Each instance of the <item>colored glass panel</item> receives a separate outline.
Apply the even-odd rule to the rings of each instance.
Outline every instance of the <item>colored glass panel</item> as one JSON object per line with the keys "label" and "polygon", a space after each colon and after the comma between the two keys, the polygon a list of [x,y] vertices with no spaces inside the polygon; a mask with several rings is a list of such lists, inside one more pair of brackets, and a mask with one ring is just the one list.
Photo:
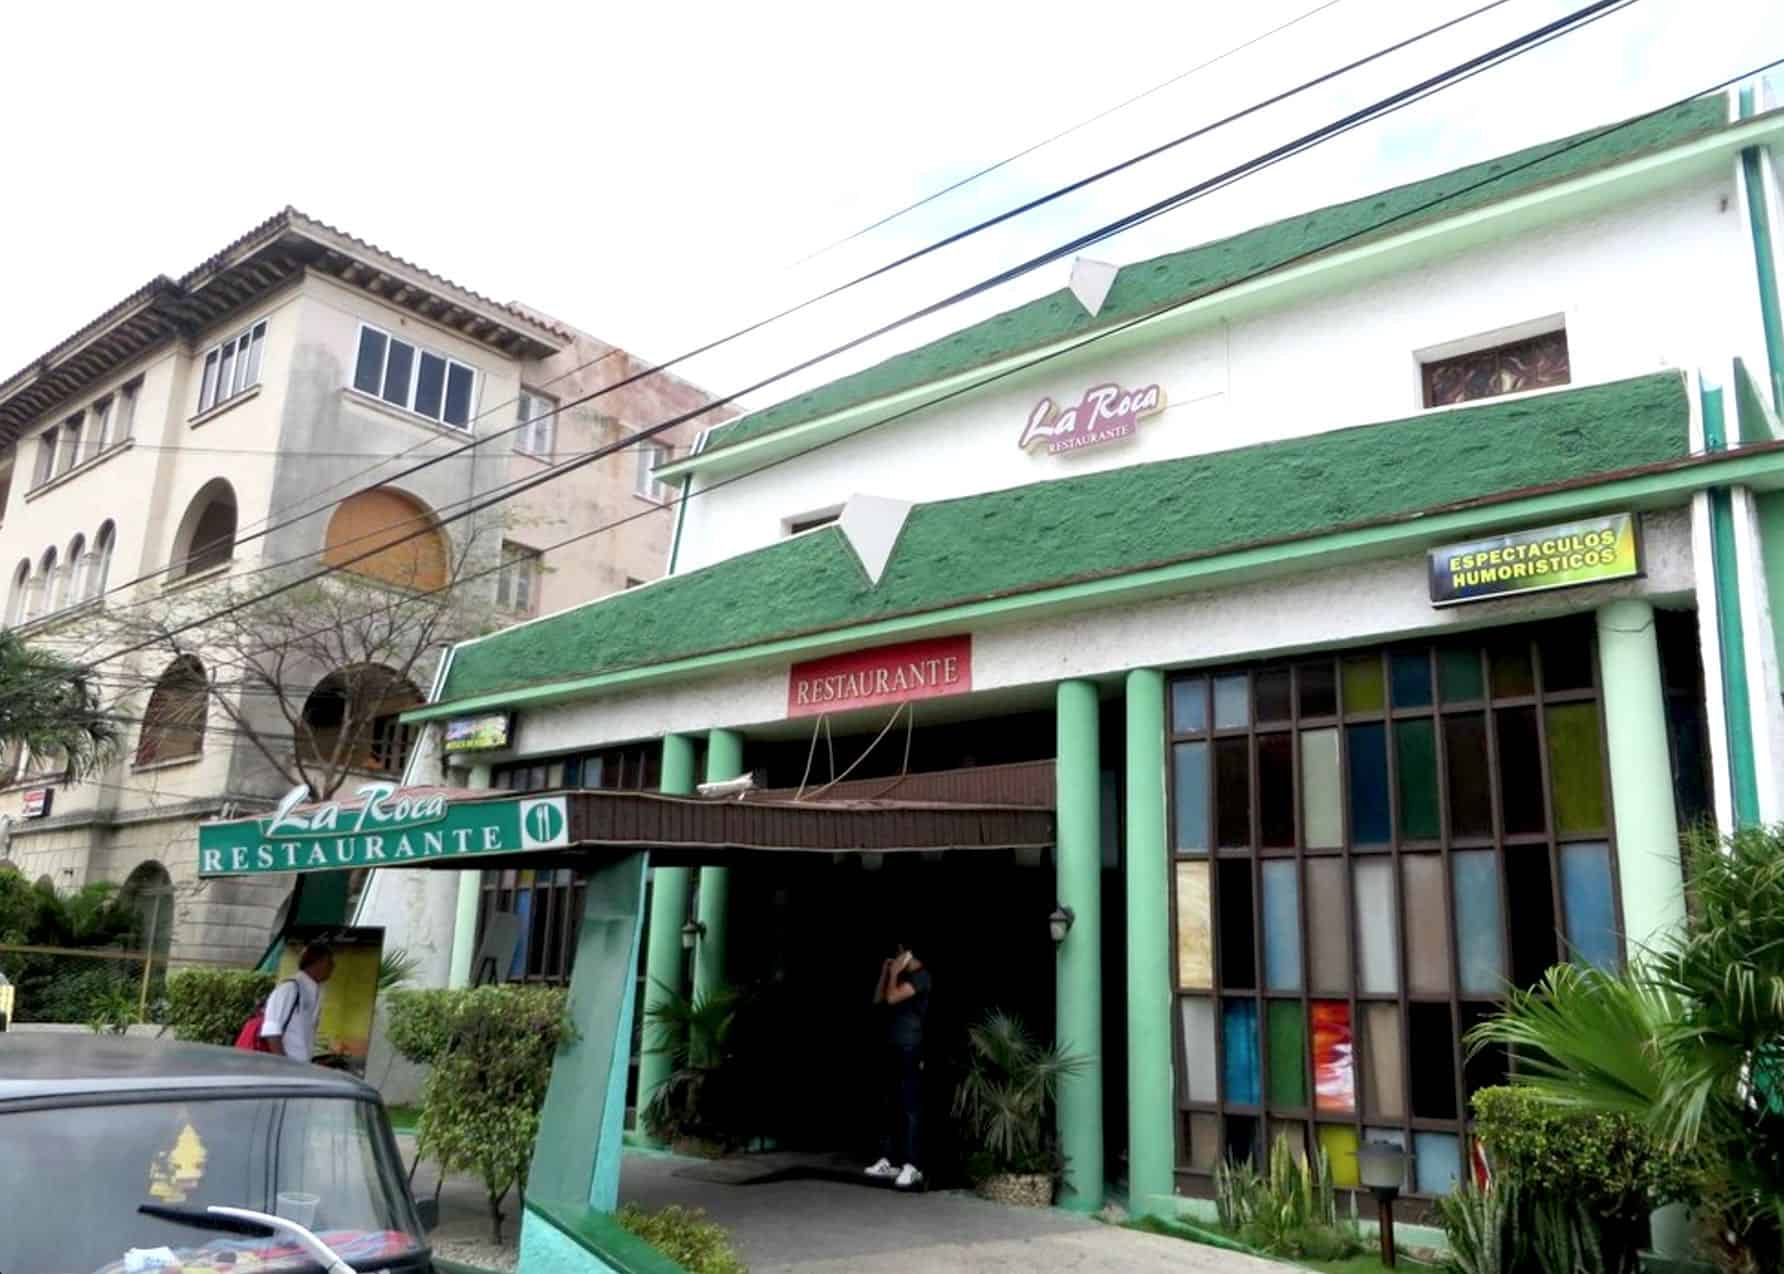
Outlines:
{"label": "colored glass panel", "polygon": [[1547,845],[1509,846],[1505,852],[1507,926],[1511,939],[1510,960],[1511,981],[1522,989],[1534,986],[1558,959],[1550,853]]}
{"label": "colored glass panel", "polygon": [[1306,1036],[1302,1007],[1298,1000],[1273,1000],[1268,1003],[1267,1021],[1269,1049],[1269,1100],[1272,1105],[1281,1108],[1304,1108],[1307,1104],[1306,1061],[1307,1057]]}
{"label": "colored glass panel", "polygon": [[1259,1140],[1259,1119],[1254,1116],[1227,1116],[1224,1120],[1224,1156],[1234,1163],[1245,1162],[1257,1163],[1261,1158]]}
{"label": "colored glass panel", "polygon": [[1437,839],[1440,834],[1440,821],[1435,734],[1435,722],[1429,718],[1396,722],[1394,728],[1400,796],[1400,830],[1403,839]]}
{"label": "colored glass panel", "polygon": [[1549,706],[1546,720],[1551,773],[1554,789],[1554,814],[1557,831],[1563,834],[1602,831],[1607,823],[1597,707],[1594,702]]}
{"label": "colored glass panel", "polygon": [[1229,859],[1218,862],[1220,978],[1222,987],[1252,989],[1257,985],[1252,865],[1248,859]]}
{"label": "colored glass panel", "polygon": [[1299,715],[1303,718],[1335,716],[1337,712],[1337,689],[1335,665],[1330,659],[1298,666],[1296,670]]}
{"label": "colored glass panel", "polygon": [[1496,714],[1497,746],[1502,794],[1502,823],[1506,835],[1544,832],[1546,828],[1540,748],[1534,708],[1501,709]]}
{"label": "colored glass panel", "polygon": [[1360,1169],[1357,1155],[1358,1139],[1356,1131],[1353,1127],[1342,1125],[1319,1125],[1318,1130],[1319,1142],[1327,1157],[1331,1173],[1331,1181],[1334,1186],[1342,1188],[1354,1188],[1360,1185]]}
{"label": "colored glass panel", "polygon": [[1619,968],[1620,960],[1608,843],[1563,844],[1560,849],[1560,867],[1564,917],[1570,958],[1607,970]]}
{"label": "colored glass panel", "polygon": [[1535,693],[1535,681],[1528,641],[1514,639],[1493,645],[1489,652],[1492,692],[1497,697],[1527,696]]}
{"label": "colored glass panel", "polygon": [[1207,680],[1201,676],[1177,680],[1172,683],[1172,729],[1179,734],[1203,732],[1207,727]]}
{"label": "colored glass panel", "polygon": [[1460,1145],[1459,1138],[1453,1134],[1415,1132],[1414,1137],[1414,1168],[1416,1189],[1421,1193],[1432,1195],[1447,1195],[1454,1189],[1461,1176]]}
{"label": "colored glass panel", "polygon": [[1393,652],[1389,657],[1392,703],[1395,708],[1409,708],[1429,706],[1433,702],[1430,663],[1426,650],[1422,649]]}
{"label": "colored glass panel", "polygon": [[1260,1068],[1257,1001],[1250,999],[1225,999],[1223,1003],[1223,1031],[1225,1100],[1230,1104],[1259,1105]]}
{"label": "colored glass panel", "polygon": [[1442,857],[1435,854],[1416,854],[1401,857],[1403,902],[1406,924],[1406,962],[1408,989],[1414,993],[1446,994],[1451,988],[1448,935],[1448,904]]}
{"label": "colored glass panel", "polygon": [[1205,741],[1174,744],[1172,751],[1174,824],[1175,848],[1180,851],[1205,852],[1209,846],[1209,745]]}
{"label": "colored glass panel", "polygon": [[1205,989],[1213,986],[1213,962],[1209,866],[1207,862],[1180,862],[1176,864],[1177,971],[1178,985],[1186,989]]}
{"label": "colored glass panel", "polygon": [[1214,747],[1216,804],[1216,845],[1221,848],[1245,848],[1251,846],[1250,797],[1250,740],[1245,737],[1216,739]]}
{"label": "colored glass panel", "polygon": [[1449,795],[1450,829],[1452,837],[1488,837],[1492,835],[1491,780],[1485,718],[1483,714],[1445,716],[1443,722]]}
{"label": "colored glass panel", "polygon": [[1279,1142],[1285,1142],[1291,1154],[1301,1158],[1307,1154],[1307,1134],[1306,1125],[1300,1121],[1269,1119],[1267,1123],[1270,1149],[1272,1153]]}
{"label": "colored glass panel", "polygon": [[1336,857],[1308,857],[1304,865],[1307,892],[1308,972],[1310,989],[1322,993],[1347,993],[1351,984],[1351,966],[1348,918],[1348,882],[1344,860]]}
{"label": "colored glass panel", "polygon": [[1214,682],[1214,724],[1217,729],[1244,727],[1250,723],[1250,703],[1249,678],[1245,673],[1215,677]]}
{"label": "colored glass panel", "polygon": [[1591,689],[1593,683],[1593,641],[1589,630],[1579,625],[1568,624],[1543,628],[1537,642],[1544,693]]}
{"label": "colored glass panel", "polygon": [[1476,994],[1497,994],[1504,986],[1504,943],[1497,864],[1492,850],[1458,851],[1450,856],[1457,929],[1459,977],[1462,992]]}
{"label": "colored glass panel", "polygon": [[1184,1128],[1187,1145],[1185,1158],[1192,1169],[1211,1172],[1220,1161],[1221,1147],[1218,1115],[1203,1113],[1191,1113],[1186,1117]]}
{"label": "colored glass panel", "polygon": [[1260,670],[1255,676],[1256,717],[1259,722],[1278,722],[1290,720],[1292,713],[1291,674],[1287,667]]}
{"label": "colored glass panel", "polygon": [[1441,650],[1438,657],[1439,679],[1441,696],[1445,703],[1479,701],[1485,697],[1485,680],[1479,650],[1473,647],[1454,647]]}
{"label": "colored glass panel", "polygon": [[1269,990],[1299,990],[1301,983],[1301,928],[1296,863],[1292,860],[1268,860],[1260,864],[1263,910],[1265,979]]}
{"label": "colored glass panel", "polygon": [[[1470,1097],[1481,1088],[1506,1084],[1510,1073],[1509,1054],[1505,1044],[1492,1043],[1475,1048],[1465,1048],[1463,1061],[1465,1094]],[[1494,1003],[1463,1003],[1461,1007],[1461,1028],[1464,1038],[1476,1027],[1498,1015],[1500,1006]]]}
{"label": "colored glass panel", "polygon": [[1184,1088],[1186,1101],[1212,1103],[1217,1100],[1214,1001],[1205,997],[1186,997],[1179,1000],[1180,1022],[1184,1059]]}
{"label": "colored glass panel", "polygon": [[1323,1112],[1347,1112],[1355,1109],[1355,1081],[1350,1006],[1347,1001],[1317,1000],[1309,1004],[1316,1109]]}
{"label": "colored glass panel", "polygon": [[1302,731],[1300,738],[1300,769],[1304,843],[1309,848],[1337,848],[1342,845],[1343,815],[1339,737],[1336,728]]}
{"label": "colored glass panel", "polygon": [[1295,845],[1295,797],[1293,743],[1292,734],[1285,732],[1256,736],[1257,752],[1260,844],[1266,847],[1286,848]]}
{"label": "colored glass panel", "polygon": [[1371,994],[1392,994],[1398,992],[1398,926],[1392,862],[1384,859],[1378,861],[1360,860],[1352,862],[1360,991]]}
{"label": "colored glass panel", "polygon": [[1384,709],[1386,702],[1385,677],[1380,657],[1376,655],[1345,658],[1342,667],[1343,702],[1345,713],[1377,712]]}
{"label": "colored glass panel", "polygon": [[1391,821],[1385,723],[1372,723],[1347,727],[1351,840],[1354,845],[1385,844],[1391,840]]}
{"label": "colored glass panel", "polygon": [[1414,1001],[1408,1005],[1409,1023],[1408,1033],[1412,1113],[1415,1118],[1444,1120],[1457,1118],[1457,1101],[1455,1087],[1455,1040],[1449,1004]]}
{"label": "colored glass panel", "polygon": [[1399,1006],[1391,1003],[1369,1003],[1361,1006],[1363,1028],[1361,1069],[1366,1113],[1373,1118],[1396,1121],[1404,1117],[1405,1065]]}

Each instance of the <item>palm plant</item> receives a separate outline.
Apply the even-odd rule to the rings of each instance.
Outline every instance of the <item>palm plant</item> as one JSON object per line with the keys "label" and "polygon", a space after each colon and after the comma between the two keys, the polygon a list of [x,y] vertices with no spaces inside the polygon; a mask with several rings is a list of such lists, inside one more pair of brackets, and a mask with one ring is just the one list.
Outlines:
{"label": "palm plant", "polygon": [[1688,924],[1614,974],[1566,966],[1552,970],[1533,991],[1512,991],[1503,1014],[1473,1031],[1470,1045],[1509,1044],[1519,1055],[1521,1081],[1559,1105],[1637,1117],[1670,1149],[1701,1164],[1700,1212],[1710,1221],[1712,1253],[1726,1271],[1743,1272],[1784,1268],[1784,978],[1784,828],[1744,830],[1724,840],[1703,833],[1690,837],[1691,915]]}
{"label": "palm plant", "polygon": [[96,674],[40,648],[29,646],[12,631],[0,631],[0,742],[41,758],[54,756],[63,759],[65,779],[73,783],[97,770],[110,758],[120,736],[117,720],[103,708]]}
{"label": "palm plant", "polygon": [[727,1146],[742,1140],[749,1085],[742,1082],[733,1039],[744,997],[739,991],[728,989],[690,996],[657,981],[658,999],[647,1011],[647,1029],[654,1030],[655,1042],[647,1051],[669,1055],[671,1070],[640,1111],[641,1124],[655,1137],[668,1141],[695,1139]]}
{"label": "palm plant", "polygon": [[412,982],[420,965],[420,957],[404,948],[399,947],[382,951],[380,955],[377,986],[379,992],[401,989]]}
{"label": "palm plant", "polygon": [[968,1033],[970,1056],[968,1069],[955,1094],[953,1113],[963,1120],[990,1159],[994,1173],[1059,1173],[1063,1165],[1053,1144],[1048,1122],[1062,1078],[1080,1073],[1090,1059],[1035,1040],[1018,1019],[1001,1011],[993,1011]]}

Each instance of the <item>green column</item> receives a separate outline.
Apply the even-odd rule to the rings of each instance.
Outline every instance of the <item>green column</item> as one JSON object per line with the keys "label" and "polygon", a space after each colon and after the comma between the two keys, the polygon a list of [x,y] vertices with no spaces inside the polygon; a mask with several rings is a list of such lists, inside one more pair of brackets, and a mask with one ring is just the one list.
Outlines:
{"label": "green column", "polygon": [[1058,685],[1056,718],[1057,902],[1073,912],[1073,925],[1056,951],[1056,1038],[1060,1048],[1088,1059],[1084,1070],[1061,1081],[1057,1104],[1058,1130],[1067,1165],[1060,1205],[1073,1210],[1096,1211],[1104,1203],[1104,1170],[1101,972],[1101,853],[1099,709],[1097,686],[1086,681],[1066,681]]}
{"label": "green column", "polygon": [[1126,859],[1129,1181],[1130,1209],[1137,1214],[1160,1214],[1172,1211],[1176,1111],[1173,1100],[1169,914],[1166,892],[1169,870],[1165,809],[1165,704],[1163,675],[1155,669],[1129,671],[1126,684]]}
{"label": "green column", "polygon": [[[458,871],[458,889],[455,910],[453,943],[447,985],[455,990],[470,986],[477,936],[476,931],[481,889],[482,873],[478,868]],[[474,789],[489,788],[492,781],[491,767],[486,764],[471,766],[466,785]]]}
{"label": "green column", "polygon": [[[664,986],[679,993],[683,980],[685,960],[681,931],[686,922],[691,884],[689,868],[659,866],[652,869],[648,951],[645,956],[645,1005],[647,1018],[643,1033],[643,1046],[639,1062],[637,1109],[641,1111],[671,1070],[669,1056],[654,1051],[657,1033],[648,1020],[649,1011],[664,1000]],[[685,736],[671,734],[664,737],[660,790],[667,795],[688,795],[694,791],[694,750],[692,741]]]}
{"label": "green column", "polygon": [[1754,493],[1758,518],[1760,545],[1773,628],[1772,638],[1779,668],[1784,672],[1784,492]]}
{"label": "green column", "polygon": [[[1707,493],[1718,641],[1734,823],[1737,828],[1755,827],[1759,821],[1758,779],[1753,727],[1732,493],[1728,487],[1711,487]],[[1701,394],[1706,450],[1719,453],[1728,447],[1722,389],[1706,387]]]}
{"label": "green column", "polygon": [[[701,868],[697,905],[697,919],[704,928],[695,951],[694,990],[697,997],[721,990],[726,983],[728,892],[728,867],[707,866]],[[731,730],[715,729],[709,732],[705,781],[711,783],[734,778],[743,773],[742,736]]]}
{"label": "green column", "polygon": [[1632,954],[1684,920],[1682,868],[1654,611],[1647,600],[1627,599],[1606,604],[1596,611],[1603,701],[1625,934]]}

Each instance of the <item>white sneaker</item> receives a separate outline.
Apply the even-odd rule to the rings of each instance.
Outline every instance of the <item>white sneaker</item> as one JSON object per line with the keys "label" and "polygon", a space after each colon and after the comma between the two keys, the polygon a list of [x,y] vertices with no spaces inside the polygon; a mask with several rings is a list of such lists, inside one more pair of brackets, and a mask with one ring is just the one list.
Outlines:
{"label": "white sneaker", "polygon": [[920,1184],[923,1179],[923,1174],[912,1165],[907,1163],[897,1174],[895,1185],[901,1189],[910,1189]]}
{"label": "white sneaker", "polygon": [[887,1158],[883,1157],[865,1170],[865,1175],[876,1178],[886,1178],[898,1175],[898,1171]]}

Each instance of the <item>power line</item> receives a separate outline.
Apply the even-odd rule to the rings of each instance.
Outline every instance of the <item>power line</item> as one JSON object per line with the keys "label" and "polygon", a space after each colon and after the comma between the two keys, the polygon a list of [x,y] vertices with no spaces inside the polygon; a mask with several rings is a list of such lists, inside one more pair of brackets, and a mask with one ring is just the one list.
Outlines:
{"label": "power line", "polygon": [[[1510,0],[1491,0],[1479,7],[1378,50],[1015,207],[995,215],[820,292],[736,330],[551,410],[550,417],[625,387],[746,336],[940,250],[1048,204],[1335,79],[1506,4]],[[818,364],[1025,274],[1082,246],[1083,240],[1023,265],[743,389],[633,435],[623,442],[539,477],[547,478],[579,468],[581,464],[709,413]],[[466,442],[382,479],[375,486],[396,482],[452,457],[526,427],[530,420]],[[236,540],[243,544],[319,514],[323,505]],[[1545,31],[1577,20],[1582,15],[1628,0],[1600,0],[1541,30]],[[174,562],[118,586],[120,590],[169,572]],[[442,521],[454,521],[488,504],[471,507]],[[531,488],[531,484],[510,482],[514,495]]]}
{"label": "power line", "polygon": [[1289,266],[1423,212],[1611,134],[1630,125],[1783,63],[1779,58],[1753,71],[1748,71],[1645,114],[1581,136],[1513,167],[1497,170],[1481,180],[1386,217],[1264,269],[1226,283],[1208,292],[1173,302],[979,380],[911,406],[842,437],[834,438],[741,472],[676,498],[664,506],[643,510],[557,542],[543,551],[549,552],[589,538],[753,476],[968,393],[1123,332],[1267,273]]}

